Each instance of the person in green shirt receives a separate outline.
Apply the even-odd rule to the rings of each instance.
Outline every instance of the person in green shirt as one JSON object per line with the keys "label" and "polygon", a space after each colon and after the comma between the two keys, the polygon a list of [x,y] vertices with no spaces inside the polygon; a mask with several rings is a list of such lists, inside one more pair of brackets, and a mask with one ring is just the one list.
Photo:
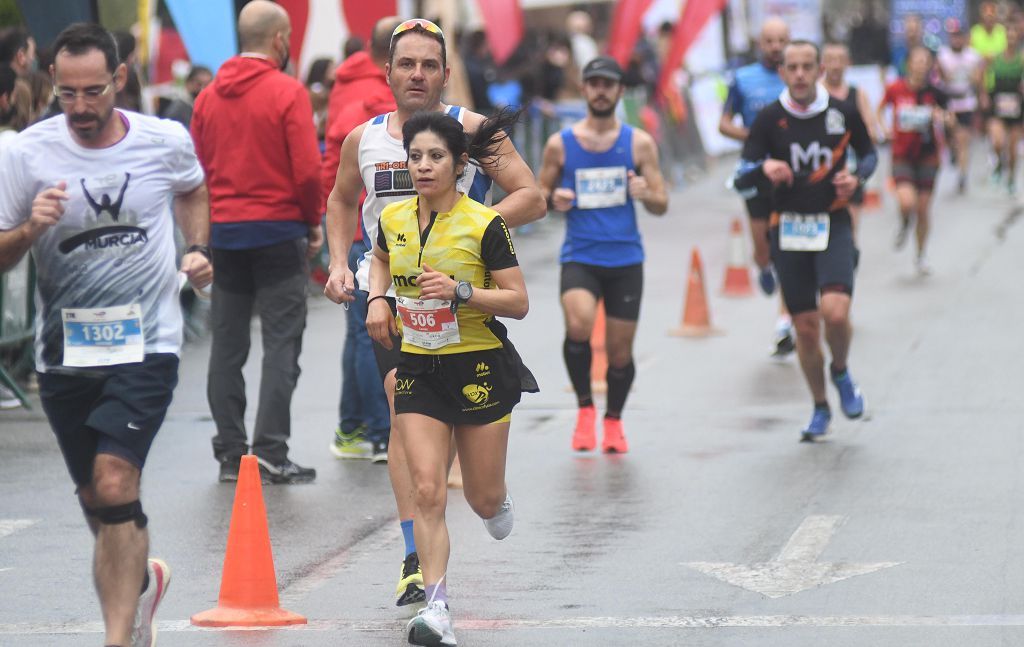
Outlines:
{"label": "person in green shirt", "polygon": [[1021,90],[1024,79],[1024,57],[1020,50],[1020,30],[1012,24],[1006,30],[1007,48],[987,64],[986,70],[992,79],[991,85],[982,98],[982,106],[987,117],[988,134],[996,157],[995,177],[997,181],[1005,179],[1008,191],[1015,194],[1015,175],[1018,144],[1024,131],[1024,95]]}

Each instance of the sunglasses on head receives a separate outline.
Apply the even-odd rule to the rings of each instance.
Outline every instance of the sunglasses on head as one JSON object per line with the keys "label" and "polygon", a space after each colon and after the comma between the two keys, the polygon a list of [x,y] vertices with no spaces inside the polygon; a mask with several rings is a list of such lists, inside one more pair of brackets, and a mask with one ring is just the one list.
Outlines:
{"label": "sunglasses on head", "polygon": [[444,35],[440,27],[427,19],[415,18],[403,22],[396,27],[391,36],[391,47],[393,48],[396,37],[407,31],[414,30],[419,30],[435,36],[444,44],[445,39]]}

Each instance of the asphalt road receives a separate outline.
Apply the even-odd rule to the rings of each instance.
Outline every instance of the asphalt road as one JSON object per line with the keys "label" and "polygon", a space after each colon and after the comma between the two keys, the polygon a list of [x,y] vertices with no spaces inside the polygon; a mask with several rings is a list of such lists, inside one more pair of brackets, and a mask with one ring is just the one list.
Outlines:
{"label": "asphalt road", "polygon": [[[1024,436],[1022,432],[1024,226],[1012,217],[1013,200],[984,185],[980,163],[970,195],[953,196],[950,171],[943,176],[936,203],[931,278],[914,275],[911,251],[892,251],[896,220],[891,199],[863,217],[858,239],[863,252],[854,302],[855,336],[850,365],[868,400],[866,420],[851,422],[838,417],[826,442],[800,444],[797,433],[810,414],[810,400],[796,364],[768,358],[776,304],[766,297],[723,299],[720,289],[729,250],[729,221],[742,213],[740,201],[721,186],[729,164],[724,162],[705,179],[673,194],[668,216],[642,219],[648,258],[644,301],[636,350],[638,373],[624,419],[632,450],[625,456],[579,455],[568,448],[576,411],[560,356],[562,327],[557,298],[561,220],[555,215],[516,238],[533,305],[527,320],[510,323],[511,336],[541,383],[542,393],[526,396],[514,416],[508,478],[517,503],[516,529],[503,543],[491,540],[456,490],[448,511],[453,545],[449,586],[459,645],[879,645],[1024,645]],[[234,488],[219,483],[209,443],[213,428],[205,398],[206,344],[191,344],[184,352],[176,398],[144,475],[144,502],[151,519],[152,550],[173,566],[172,586],[158,616],[163,647],[373,645],[403,645],[403,617],[391,598],[403,551],[385,467],[337,460],[326,452],[337,418],[343,324],[342,309],[314,296],[302,356],[303,372],[293,405],[292,459],[319,469],[316,484],[264,487],[282,605],[309,617],[309,625],[283,630],[204,630],[189,626],[188,617],[216,603]],[[55,442],[38,410],[0,412],[0,646],[100,645],[103,637],[90,572],[92,544]],[[679,322],[691,248],[701,249],[713,321],[722,334],[701,340],[667,336]],[[255,348],[248,371],[252,405],[256,402],[259,351]]]}

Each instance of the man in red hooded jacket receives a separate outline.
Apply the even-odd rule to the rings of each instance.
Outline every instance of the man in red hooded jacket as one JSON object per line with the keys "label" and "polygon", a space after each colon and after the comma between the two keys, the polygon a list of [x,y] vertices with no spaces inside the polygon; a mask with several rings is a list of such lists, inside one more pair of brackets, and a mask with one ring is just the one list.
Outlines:
{"label": "man in red hooded jacket", "polygon": [[242,53],[224,63],[213,82],[196,99],[191,129],[198,157],[207,174],[211,208],[211,245],[218,276],[214,286],[211,313],[212,343],[208,376],[208,399],[217,430],[212,449],[220,464],[220,481],[236,481],[240,457],[249,451],[245,426],[245,385],[242,372],[250,347],[250,319],[255,308],[260,316],[263,340],[263,358],[259,402],[252,444],[264,481],[276,483],[310,482],[315,478],[315,470],[294,464],[288,457],[291,399],[300,372],[298,362],[305,325],[308,260],[322,245],[319,170],[320,159],[310,101],[302,83],[281,72],[288,62],[291,27],[288,15],[280,6],[267,0],[252,0],[240,12],[238,28]]}
{"label": "man in red hooded jacket", "polygon": [[[342,385],[339,409],[339,420],[330,449],[335,457],[354,459],[370,458],[379,463],[386,462],[390,425],[389,404],[379,379],[372,341],[367,333],[365,323],[367,313],[366,294],[356,290],[356,298],[346,313],[346,333],[342,359]],[[395,17],[386,17],[376,22],[368,52],[359,52],[349,57],[338,69],[330,100],[325,151],[321,174],[324,199],[333,189],[340,159],[340,150],[345,138],[355,128],[378,115],[388,113],[397,107],[384,73],[389,54],[391,34],[401,20]],[[369,248],[369,241],[363,241],[362,228],[357,229],[349,255],[349,267],[354,272],[358,261]]]}

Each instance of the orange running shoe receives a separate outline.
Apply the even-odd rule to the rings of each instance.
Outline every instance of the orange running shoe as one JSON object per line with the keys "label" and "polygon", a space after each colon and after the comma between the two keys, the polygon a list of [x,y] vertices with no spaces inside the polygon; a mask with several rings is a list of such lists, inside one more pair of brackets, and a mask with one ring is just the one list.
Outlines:
{"label": "orange running shoe", "polygon": [[578,451],[590,451],[594,449],[596,445],[596,434],[595,430],[596,422],[596,408],[592,405],[587,407],[582,407],[578,409],[577,420],[572,442],[572,449]]}
{"label": "orange running shoe", "polygon": [[626,453],[628,450],[628,445],[623,432],[623,428],[621,419],[607,418],[603,419],[603,436],[602,451],[605,453]]}

